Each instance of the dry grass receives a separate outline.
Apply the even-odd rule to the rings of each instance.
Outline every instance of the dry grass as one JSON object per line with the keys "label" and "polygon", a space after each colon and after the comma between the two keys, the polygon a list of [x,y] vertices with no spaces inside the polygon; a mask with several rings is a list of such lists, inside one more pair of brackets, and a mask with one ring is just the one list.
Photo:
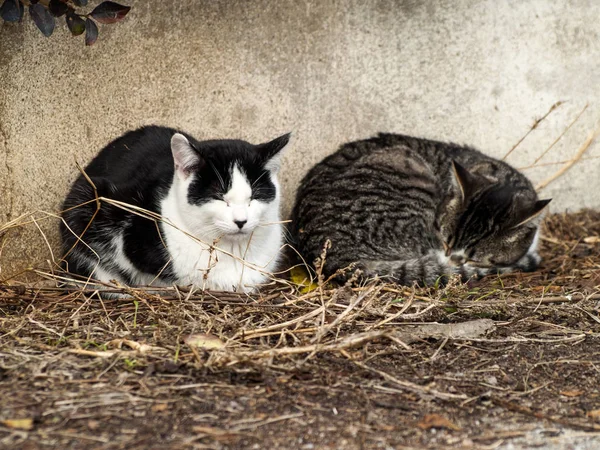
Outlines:
{"label": "dry grass", "polygon": [[[600,376],[600,211],[547,217],[541,252],[545,262],[539,272],[510,274],[462,284],[454,281],[444,288],[406,288],[375,281],[358,286],[334,286],[322,281],[310,293],[284,277],[277,277],[257,295],[163,288],[143,289],[87,284],[85,288],[59,289],[55,283],[71,276],[60,272],[50,244],[46,239],[50,257],[47,267],[29,270],[50,281],[36,286],[6,279],[0,282],[0,448],[161,448],[488,448],[544,446],[590,448],[600,447],[600,395],[597,381]],[[0,253],[12,230],[27,225],[41,229],[40,223],[58,216],[37,211],[0,226]],[[555,180],[582,158],[597,133],[590,136],[573,159],[550,164],[564,165],[543,186]],[[163,218],[144,210],[99,197],[93,201],[114,204],[158,222]],[[562,102],[557,102],[508,153],[507,157]],[[129,296],[121,299],[100,299],[98,288]],[[585,108],[545,152],[545,155],[581,116]]]}
{"label": "dry grass", "polygon": [[546,219],[542,253],[546,260],[540,272],[492,277],[466,284],[452,283],[444,289],[404,288],[375,281],[358,287],[322,286],[303,295],[291,282],[274,283],[257,295],[163,289],[160,296],[140,289],[122,289],[131,299],[99,299],[93,289],[68,292],[54,287],[35,288],[17,283],[0,286],[0,421],[26,419],[0,425],[0,445],[9,448],[79,448],[83,445],[99,448],[259,448],[320,447],[344,448],[473,446],[480,449],[508,441],[565,439],[563,430],[579,430],[583,439],[592,439],[600,429],[600,396],[596,387],[600,369],[600,213],[588,211],[573,215],[555,215]]}

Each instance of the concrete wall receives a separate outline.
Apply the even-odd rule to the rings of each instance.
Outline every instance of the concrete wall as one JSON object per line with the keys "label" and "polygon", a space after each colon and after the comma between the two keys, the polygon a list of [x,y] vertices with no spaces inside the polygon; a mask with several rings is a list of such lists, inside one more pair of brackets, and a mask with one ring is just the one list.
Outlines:
{"label": "concrete wall", "polygon": [[[51,38],[45,39],[28,19],[21,25],[3,24],[0,29],[0,224],[31,210],[57,211],[70,182],[77,176],[75,159],[85,165],[104,144],[130,128],[153,123],[180,127],[201,138],[236,137],[258,143],[293,129],[295,142],[285,161],[283,176],[287,214],[297,183],[308,168],[345,141],[367,137],[378,131],[394,131],[471,144],[493,155],[503,156],[557,100],[566,102],[539,125],[508,159],[519,167],[530,165],[560,134],[588,102],[590,107],[540,163],[569,160],[600,118],[600,2],[593,0],[533,0],[528,2],[495,0],[296,0],[200,1],[122,0],[133,8],[123,23],[101,26],[97,45],[86,49],[81,38],[72,38],[62,22]],[[582,161],[542,193],[553,198],[552,210],[600,207],[600,147],[596,141]],[[9,235],[0,257],[0,280],[24,265],[49,258],[49,251],[34,225]],[[561,166],[547,165],[525,171],[535,182],[544,179]],[[39,223],[53,248],[57,246],[56,220]]]}

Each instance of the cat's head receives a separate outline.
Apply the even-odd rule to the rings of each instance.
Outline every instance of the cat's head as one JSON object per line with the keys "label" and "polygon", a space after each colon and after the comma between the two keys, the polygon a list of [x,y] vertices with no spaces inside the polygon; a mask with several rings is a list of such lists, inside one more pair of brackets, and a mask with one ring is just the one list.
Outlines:
{"label": "cat's head", "polygon": [[177,132],[171,139],[171,148],[175,167],[174,182],[174,195],[180,217],[190,231],[200,238],[247,238],[258,227],[278,226],[279,214],[279,186],[277,177],[283,150],[289,142],[290,133],[263,144],[255,145],[239,140],[218,140],[198,142]]}
{"label": "cat's head", "polygon": [[466,169],[454,161],[453,171],[458,191],[457,196],[448,201],[439,215],[438,227],[445,251],[451,262],[457,265],[467,264],[471,266],[484,268],[493,267],[499,268],[512,266],[534,245],[536,234],[546,206],[551,200],[538,200],[533,190],[517,189],[510,185]]}

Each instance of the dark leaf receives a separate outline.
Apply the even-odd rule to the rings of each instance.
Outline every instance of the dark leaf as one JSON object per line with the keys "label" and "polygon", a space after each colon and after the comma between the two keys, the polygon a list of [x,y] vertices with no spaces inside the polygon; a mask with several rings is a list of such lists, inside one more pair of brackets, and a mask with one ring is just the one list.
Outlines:
{"label": "dark leaf", "polygon": [[49,37],[53,33],[55,25],[55,19],[46,8],[42,5],[38,3],[30,5],[29,10],[31,16],[33,20],[36,25],[44,35],[44,36]]}
{"label": "dark leaf", "polygon": [[96,41],[98,36],[98,28],[96,24],[92,20],[88,18],[85,23],[85,28],[86,32],[85,39],[85,43],[88,47],[89,46],[93,45]]}
{"label": "dark leaf", "polygon": [[66,21],[67,25],[73,36],[77,36],[82,34],[86,29],[86,24],[82,17],[79,16],[73,12],[69,11],[66,16]]}
{"label": "dark leaf", "polygon": [[60,17],[66,13],[69,9],[68,5],[62,1],[60,0],[50,0],[50,2],[48,8],[51,14],[56,17]]}
{"label": "dark leaf", "polygon": [[100,23],[107,24],[114,23],[123,19],[131,8],[111,1],[105,1],[99,5],[91,12],[90,16]]}
{"label": "dark leaf", "polygon": [[88,0],[73,0],[73,3],[77,6],[86,6],[88,4]]}
{"label": "dark leaf", "polygon": [[23,16],[24,10],[24,6],[17,0],[5,0],[0,9],[0,17],[7,22],[16,22],[20,21]]}

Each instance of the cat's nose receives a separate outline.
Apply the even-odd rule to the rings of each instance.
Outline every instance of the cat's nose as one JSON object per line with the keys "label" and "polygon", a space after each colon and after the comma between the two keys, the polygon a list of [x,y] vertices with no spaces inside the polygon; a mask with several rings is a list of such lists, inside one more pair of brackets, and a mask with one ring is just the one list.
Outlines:
{"label": "cat's nose", "polygon": [[458,265],[461,265],[465,263],[465,256],[460,254],[453,254],[450,256],[450,260],[454,263]]}
{"label": "cat's nose", "polygon": [[247,222],[247,220],[234,220],[234,222],[238,227],[241,230]]}

